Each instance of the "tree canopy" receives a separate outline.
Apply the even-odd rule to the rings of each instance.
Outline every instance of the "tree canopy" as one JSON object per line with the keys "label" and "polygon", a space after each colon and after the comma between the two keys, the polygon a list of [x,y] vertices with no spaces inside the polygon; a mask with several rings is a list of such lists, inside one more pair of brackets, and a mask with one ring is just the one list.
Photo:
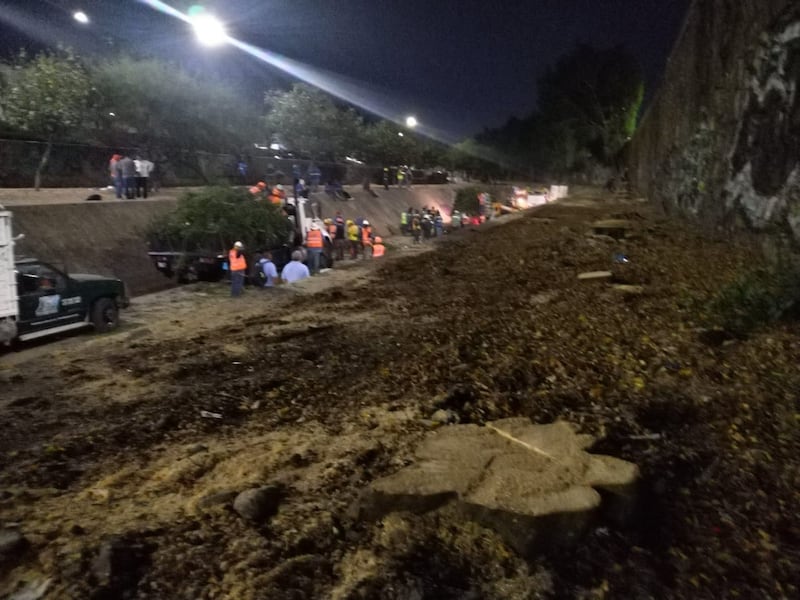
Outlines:
{"label": "tree canopy", "polygon": [[34,185],[37,190],[40,186],[42,173],[47,164],[54,139],[72,134],[87,127],[89,116],[88,110],[91,88],[90,78],[85,69],[71,51],[63,50],[55,53],[44,52],[29,60],[22,52],[13,68],[7,72],[8,79],[0,96],[0,106],[4,121],[17,130],[46,138],[46,142],[36,171]]}
{"label": "tree canopy", "polygon": [[265,103],[268,110],[265,119],[266,128],[270,136],[276,136],[286,147],[315,159],[342,159],[357,152],[363,142],[363,122],[353,108],[338,106],[332,97],[306,84],[297,83],[287,92],[276,91],[268,92],[265,96]]}

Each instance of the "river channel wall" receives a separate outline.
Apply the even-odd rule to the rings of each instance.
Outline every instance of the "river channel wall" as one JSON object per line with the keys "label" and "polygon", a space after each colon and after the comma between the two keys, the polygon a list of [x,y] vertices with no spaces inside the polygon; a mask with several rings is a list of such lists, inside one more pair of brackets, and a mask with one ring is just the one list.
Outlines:
{"label": "river channel wall", "polygon": [[800,239],[800,22],[800,4],[795,0],[694,0],[667,65],[663,82],[631,143],[629,171],[632,184],[642,194],[663,206],[667,211],[686,215],[719,230],[728,231],[742,225]]}
{"label": "river channel wall", "polygon": [[[84,272],[115,276],[125,280],[134,296],[163,289],[175,284],[155,270],[147,254],[148,249],[141,233],[153,217],[174,209],[176,200],[121,201],[105,200],[100,202],[87,202],[67,204],[31,204],[12,207],[15,233],[25,233],[25,238],[18,242],[18,253],[51,262],[72,272]],[[322,217],[332,217],[339,209],[345,218],[364,217],[372,223],[379,235],[399,234],[400,213],[409,208],[436,207],[449,216],[454,200],[457,186],[435,185],[403,189],[374,188],[371,193],[355,186],[347,188],[353,199],[345,201],[332,199],[323,193],[314,194],[311,199]]]}

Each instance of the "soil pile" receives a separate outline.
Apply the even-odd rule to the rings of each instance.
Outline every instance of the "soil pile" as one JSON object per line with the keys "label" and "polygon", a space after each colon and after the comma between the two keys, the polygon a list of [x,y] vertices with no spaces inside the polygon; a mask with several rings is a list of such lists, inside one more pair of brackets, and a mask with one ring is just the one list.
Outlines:
{"label": "soil pile", "polygon": [[[759,258],[754,240],[712,241],[680,224],[654,218],[642,204],[585,200],[549,206],[504,225],[465,230],[432,252],[391,261],[343,286],[311,294],[235,302],[222,297],[226,290],[207,286],[191,308],[149,320],[146,328],[85,342],[0,370],[3,388],[0,448],[0,523],[18,550],[1,556],[2,593],[27,587],[51,598],[616,598],[795,597],[800,585],[800,490],[799,330],[796,324],[781,325],[745,340],[716,340],[702,333],[705,306],[718,289]],[[366,486],[411,464],[418,441],[442,422],[477,423],[522,416],[544,424],[563,418],[599,440],[590,451],[634,462],[641,471],[640,501],[630,516],[603,514],[579,543],[523,558],[493,532],[446,509],[425,514],[393,513],[379,520],[360,519],[353,509]],[[635,224],[626,240],[586,235],[598,219],[623,219]],[[603,281],[578,280],[580,272],[610,270],[621,290]],[[258,509],[240,516],[245,499]]]}

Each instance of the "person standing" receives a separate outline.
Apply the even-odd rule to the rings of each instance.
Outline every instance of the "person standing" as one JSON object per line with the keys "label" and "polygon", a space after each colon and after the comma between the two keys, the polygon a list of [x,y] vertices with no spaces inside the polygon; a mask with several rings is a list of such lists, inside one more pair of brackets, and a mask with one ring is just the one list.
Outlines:
{"label": "person standing", "polygon": [[320,258],[323,250],[324,242],[324,238],[319,226],[316,222],[312,222],[306,238],[306,246],[308,253],[308,259],[311,274],[314,275],[319,273]]}
{"label": "person standing", "polygon": [[412,220],[411,226],[411,230],[413,238],[414,243],[416,244],[420,243],[421,226],[419,217],[415,215]]}
{"label": "person standing", "polygon": [[263,279],[263,288],[273,288],[278,277],[277,269],[273,261],[271,252],[266,252],[260,260],[259,265],[262,281]]}
{"label": "person standing", "polygon": [[310,275],[308,267],[302,263],[302,252],[295,250],[291,256],[292,261],[285,266],[281,274],[281,280],[286,283],[292,283],[309,277]]}
{"label": "person standing", "polygon": [[382,177],[382,182],[385,190],[389,189],[390,178],[390,174],[388,166],[383,168]]}
{"label": "person standing", "polygon": [[155,165],[150,161],[137,156],[135,162],[134,160],[136,172],[136,197],[142,197],[147,200],[148,195],[149,179],[150,175]]}
{"label": "person standing", "polygon": [[360,245],[359,236],[359,227],[353,220],[347,220],[347,237],[350,247],[350,256],[351,260],[356,259],[358,255],[358,250]]}
{"label": "person standing", "polygon": [[117,162],[116,167],[117,171],[122,180],[122,188],[127,199],[133,199],[135,196],[136,172],[136,167],[134,161],[129,156],[125,155]]}
{"label": "person standing", "polygon": [[123,184],[121,175],[117,169],[117,164],[122,157],[118,154],[113,154],[109,162],[109,168],[110,174],[115,191],[117,199],[122,199],[122,194]]}
{"label": "person standing", "polygon": [[404,187],[405,179],[405,172],[402,166],[397,168],[397,175],[396,173],[397,180],[397,184],[398,188],[400,188]]}
{"label": "person standing", "polygon": [[336,260],[344,260],[344,252],[347,244],[346,233],[346,226],[345,221],[339,210],[338,210],[334,219],[335,233],[333,237],[334,241],[334,247],[336,251]]}
{"label": "person standing", "polygon": [[236,241],[228,254],[228,263],[231,280],[231,296],[236,297],[240,296],[243,289],[245,276],[247,268],[247,263],[243,252],[244,246],[242,242]]}
{"label": "person standing", "polygon": [[368,258],[371,254],[372,246],[372,229],[368,221],[364,220],[362,223],[361,236],[362,253],[364,258]]}

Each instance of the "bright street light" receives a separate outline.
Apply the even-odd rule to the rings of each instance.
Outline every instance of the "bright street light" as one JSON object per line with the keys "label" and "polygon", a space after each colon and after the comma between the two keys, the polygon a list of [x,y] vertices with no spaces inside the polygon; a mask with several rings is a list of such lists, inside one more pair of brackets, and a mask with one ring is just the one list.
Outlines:
{"label": "bright street light", "polygon": [[76,11],[73,15],[74,20],[84,25],[89,23],[89,18],[85,12],[81,11]]}
{"label": "bright street light", "polygon": [[398,136],[400,137],[404,137],[404,136],[403,132],[398,132]]}
{"label": "bright street light", "polygon": [[223,23],[213,15],[202,13],[191,18],[191,23],[193,27],[197,38],[203,45],[210,46],[217,46],[228,41],[228,36]]}
{"label": "bright street light", "polygon": [[418,123],[416,118],[413,116],[408,116],[405,121],[407,127],[412,129],[416,127]]}

